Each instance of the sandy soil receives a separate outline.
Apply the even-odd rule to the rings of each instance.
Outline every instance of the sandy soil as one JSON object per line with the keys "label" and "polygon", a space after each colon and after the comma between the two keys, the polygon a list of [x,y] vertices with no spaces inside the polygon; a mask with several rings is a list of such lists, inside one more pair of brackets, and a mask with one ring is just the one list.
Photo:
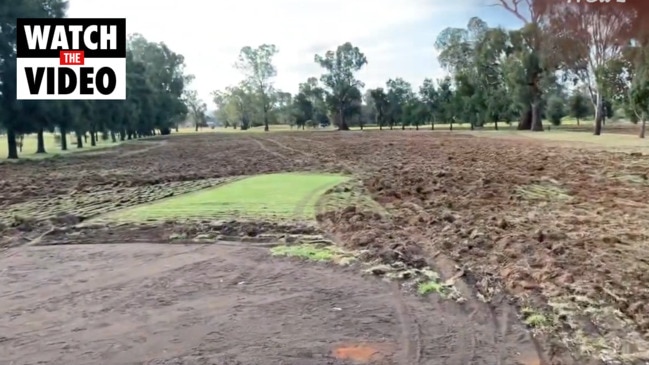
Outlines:
{"label": "sandy soil", "polygon": [[[649,216],[647,172],[649,160],[646,156],[615,154],[549,146],[539,141],[514,141],[479,138],[453,133],[414,131],[287,133],[178,136],[170,139],[143,141],[99,153],[70,155],[65,158],[0,165],[0,244],[13,266],[34,252],[48,252],[47,273],[22,269],[28,277],[14,280],[3,270],[1,287],[26,290],[39,282],[33,275],[67,284],[66,274],[56,274],[59,267],[69,267],[70,261],[78,263],[72,247],[25,248],[24,244],[135,242],[163,242],[169,230],[186,229],[198,234],[211,225],[208,221],[180,227],[168,222],[164,227],[130,226],[77,230],[70,227],[106,212],[213,185],[240,175],[286,171],[324,171],[353,173],[361,178],[364,189],[390,213],[389,219],[350,206],[318,216],[319,228],[347,247],[365,249],[384,262],[404,261],[414,266],[432,265],[446,277],[461,276],[469,300],[463,304],[445,302],[434,304],[410,298],[411,323],[419,323],[422,341],[408,342],[433,350],[407,351],[411,355],[384,357],[389,364],[493,363],[515,364],[514,352],[537,353],[528,364],[538,363],[540,358],[551,364],[571,363],[565,353],[578,357],[573,363],[582,364],[603,354],[625,358],[630,363],[649,358],[649,289],[649,253],[645,223]],[[30,325],[27,319],[2,320],[12,333],[1,345],[11,349],[13,358],[27,358],[51,341],[74,342],[75,331],[54,340],[38,337],[47,330],[62,331],[53,319],[93,310],[91,304],[75,303],[76,307],[63,300],[46,308],[51,311],[32,320],[34,328],[23,346],[5,344]],[[348,273],[338,296],[356,298],[356,290],[373,298],[367,306],[383,304],[387,314],[396,308],[366,293],[393,295],[384,288]],[[53,295],[76,297],[64,285],[58,294],[47,294],[49,286],[17,295],[4,294],[0,308],[34,307]],[[308,274],[309,270],[323,270],[305,265],[282,269],[294,273],[284,286],[318,293],[318,284],[301,281],[311,275],[341,279],[337,270]],[[312,319],[304,326],[335,343],[349,330],[350,338],[361,338],[353,318],[364,318],[356,312],[348,325],[333,329]],[[137,285],[158,278],[153,274],[128,283],[116,302],[109,296],[97,300],[108,308],[123,306],[124,298],[138,298],[149,290]],[[272,350],[249,343],[264,343],[271,334],[238,334],[230,350],[247,354]],[[531,341],[513,312],[531,308],[549,322],[533,329],[538,341]],[[258,324],[259,331],[281,324],[299,327],[279,311],[275,315],[241,321]],[[395,342],[403,331],[387,323],[381,331],[392,333],[393,354],[405,351],[404,342]],[[128,272],[144,270],[146,259],[129,264],[114,260],[112,265]],[[117,250],[104,245],[83,247],[107,255],[136,247],[120,246]],[[96,350],[75,350],[71,347],[69,360],[92,355]],[[295,328],[288,343],[307,341],[302,329]],[[143,298],[141,305],[131,301],[133,313],[145,313],[150,304]],[[309,363],[285,357],[277,352],[275,363]],[[106,264],[87,259],[88,270],[94,273],[103,270],[92,265]],[[183,246],[156,246],[160,255]],[[478,336],[474,338],[446,333],[463,333],[465,327]],[[277,296],[282,290],[268,286],[267,298]],[[204,350],[203,356],[217,356],[219,349]],[[218,346],[207,336],[200,346]],[[323,365],[333,360],[322,358],[309,360]],[[269,260],[269,270],[284,264]],[[222,324],[230,334],[235,322]],[[259,363],[242,356],[240,363]],[[367,331],[367,341],[380,341]],[[180,277],[200,274],[175,272]],[[441,341],[448,350],[437,351]],[[131,317],[126,323],[140,323]],[[94,363],[90,358],[78,363]]]}

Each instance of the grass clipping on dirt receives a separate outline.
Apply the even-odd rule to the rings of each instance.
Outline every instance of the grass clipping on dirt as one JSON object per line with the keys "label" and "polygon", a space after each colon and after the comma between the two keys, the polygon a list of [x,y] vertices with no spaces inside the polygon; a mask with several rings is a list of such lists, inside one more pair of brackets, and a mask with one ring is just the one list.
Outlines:
{"label": "grass clipping on dirt", "polygon": [[346,265],[352,263],[355,259],[354,255],[339,248],[332,245],[326,245],[310,243],[301,243],[303,244],[277,246],[271,249],[271,253],[273,256],[294,257],[317,262],[333,262],[342,265]]}
{"label": "grass clipping on dirt", "polygon": [[516,187],[515,195],[522,199],[530,201],[542,201],[546,202],[555,201],[568,201],[572,198],[567,191],[559,185],[559,182],[549,180],[538,183]]}
{"label": "grass clipping on dirt", "polygon": [[311,221],[315,219],[316,204],[321,195],[334,186],[347,181],[348,177],[331,174],[280,173],[254,176],[238,180],[215,188],[165,199],[154,203],[123,210],[107,216],[104,220],[137,222],[196,219],[227,219],[281,221]]}

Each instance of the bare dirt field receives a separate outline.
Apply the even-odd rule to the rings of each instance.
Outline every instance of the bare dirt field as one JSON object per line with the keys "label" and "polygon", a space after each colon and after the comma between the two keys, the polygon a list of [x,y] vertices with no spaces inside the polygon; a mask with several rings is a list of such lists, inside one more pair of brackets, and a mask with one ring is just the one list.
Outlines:
{"label": "bare dirt field", "polygon": [[[0,355],[0,363],[105,364],[410,364],[585,364],[600,360],[641,363],[649,358],[649,254],[645,221],[649,216],[648,157],[551,146],[535,140],[502,140],[447,133],[387,132],[326,132],[192,135],[141,141],[112,149],[45,160],[0,164]],[[251,223],[199,221],[109,225],[84,223],[101,214],[214,185],[230,177],[284,171],[321,171],[351,174],[360,180],[362,188],[390,214],[384,217],[351,204],[318,212],[318,227],[290,227],[267,222]],[[363,250],[366,260],[390,265],[397,262],[416,268],[431,266],[456,287],[463,299],[419,298],[397,284],[361,276],[357,269],[271,257],[266,247],[249,243],[168,244],[171,232],[198,235],[211,230],[226,236],[252,237],[292,230],[296,233],[322,233],[348,249]]]}

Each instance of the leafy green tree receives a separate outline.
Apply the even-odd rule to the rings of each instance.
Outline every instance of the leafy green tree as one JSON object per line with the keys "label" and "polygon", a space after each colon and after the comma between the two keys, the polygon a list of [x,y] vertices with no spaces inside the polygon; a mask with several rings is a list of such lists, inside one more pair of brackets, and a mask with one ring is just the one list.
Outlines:
{"label": "leafy green tree", "polygon": [[387,112],[388,121],[391,129],[393,128],[396,123],[400,123],[402,128],[405,129],[405,127],[409,121],[406,117],[405,105],[414,97],[414,95],[411,84],[400,78],[388,80],[386,84],[387,90],[388,107]]}
{"label": "leafy green tree", "polygon": [[549,100],[547,108],[547,115],[551,123],[556,126],[560,125],[562,118],[566,116],[564,101],[558,96],[551,96]]}
{"label": "leafy green tree", "polygon": [[324,125],[331,124],[327,115],[328,109],[326,101],[326,93],[316,77],[309,77],[307,81],[299,85],[299,93],[304,95],[310,102],[313,109],[313,113],[309,119],[314,121],[315,124]]}
{"label": "leafy green tree", "polygon": [[190,117],[195,127],[195,131],[199,131],[199,127],[204,127],[206,124],[206,117],[207,105],[199,98],[198,93],[194,90],[186,90],[184,98],[185,104],[188,108]]}
{"label": "leafy green tree", "polygon": [[291,93],[281,91],[277,91],[274,96],[275,96],[275,117],[276,121],[280,124],[286,124],[293,125],[294,118],[293,101],[293,97]]}
{"label": "leafy green tree", "polygon": [[389,108],[389,103],[387,94],[383,88],[376,88],[369,91],[371,97],[373,101],[373,104],[376,110],[376,122],[379,126],[380,131],[387,122]]}
{"label": "leafy green tree", "polygon": [[569,115],[577,120],[577,125],[580,125],[580,120],[585,118],[589,115],[590,109],[589,101],[587,97],[582,93],[578,91],[574,91],[568,100],[568,105]]}
{"label": "leafy green tree", "polygon": [[355,78],[355,73],[362,69],[363,66],[367,64],[367,59],[360,49],[347,42],[340,46],[334,51],[328,51],[323,55],[316,55],[315,60],[325,71],[320,79],[327,91],[326,100],[331,112],[335,114],[338,119],[338,130],[350,130],[346,120],[346,116],[352,108],[352,104],[358,99],[358,92],[360,88],[365,87],[363,83]]}
{"label": "leafy green tree", "polygon": [[259,102],[263,116],[264,131],[269,131],[269,118],[273,102],[273,97],[274,89],[272,80],[277,74],[277,70],[273,63],[273,57],[279,52],[276,46],[272,44],[263,44],[255,48],[248,46],[242,48],[240,52],[238,61],[235,66],[245,74],[247,83],[251,85],[257,94],[256,100]]}
{"label": "leafy green tree", "polygon": [[439,102],[438,104],[439,112],[442,118],[442,120],[449,124],[449,129],[452,130],[453,129],[453,125],[458,107],[456,100],[456,94],[452,88],[452,82],[450,77],[446,77],[438,81],[438,88]]}
{"label": "leafy green tree", "polygon": [[306,94],[300,91],[293,99],[293,109],[296,125],[305,129],[307,122],[314,119],[315,108],[312,102]]}
{"label": "leafy green tree", "polygon": [[419,89],[419,94],[420,98],[424,104],[427,114],[427,118],[431,125],[431,129],[434,129],[436,121],[440,116],[440,106],[439,93],[432,79],[426,78]]}

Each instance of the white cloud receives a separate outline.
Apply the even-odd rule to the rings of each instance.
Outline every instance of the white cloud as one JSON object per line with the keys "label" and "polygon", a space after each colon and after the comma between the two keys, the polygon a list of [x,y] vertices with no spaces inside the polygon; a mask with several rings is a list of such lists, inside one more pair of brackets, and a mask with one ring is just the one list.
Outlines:
{"label": "white cloud", "polygon": [[[408,44],[408,34],[400,34],[402,27],[435,18],[443,20],[451,2],[453,8],[473,0],[448,1],[416,0],[225,0],[216,1],[195,0],[70,0],[69,17],[126,17],[129,33],[139,32],[152,41],[163,41],[175,51],[184,55],[188,71],[197,77],[192,85],[206,101],[210,101],[209,92],[238,82],[242,77],[232,66],[241,47],[247,45],[255,46],[264,43],[275,43],[280,51],[275,60],[278,68],[277,87],[294,92],[298,84],[310,76],[318,76],[320,72],[313,59],[315,53],[321,53],[347,41],[359,46],[369,59],[369,63],[361,76],[368,86],[377,86],[389,78],[401,76],[410,80],[439,75],[433,50],[434,35],[428,40],[426,49],[423,44]],[[426,64],[431,64],[428,75],[418,75],[427,69]]]}

